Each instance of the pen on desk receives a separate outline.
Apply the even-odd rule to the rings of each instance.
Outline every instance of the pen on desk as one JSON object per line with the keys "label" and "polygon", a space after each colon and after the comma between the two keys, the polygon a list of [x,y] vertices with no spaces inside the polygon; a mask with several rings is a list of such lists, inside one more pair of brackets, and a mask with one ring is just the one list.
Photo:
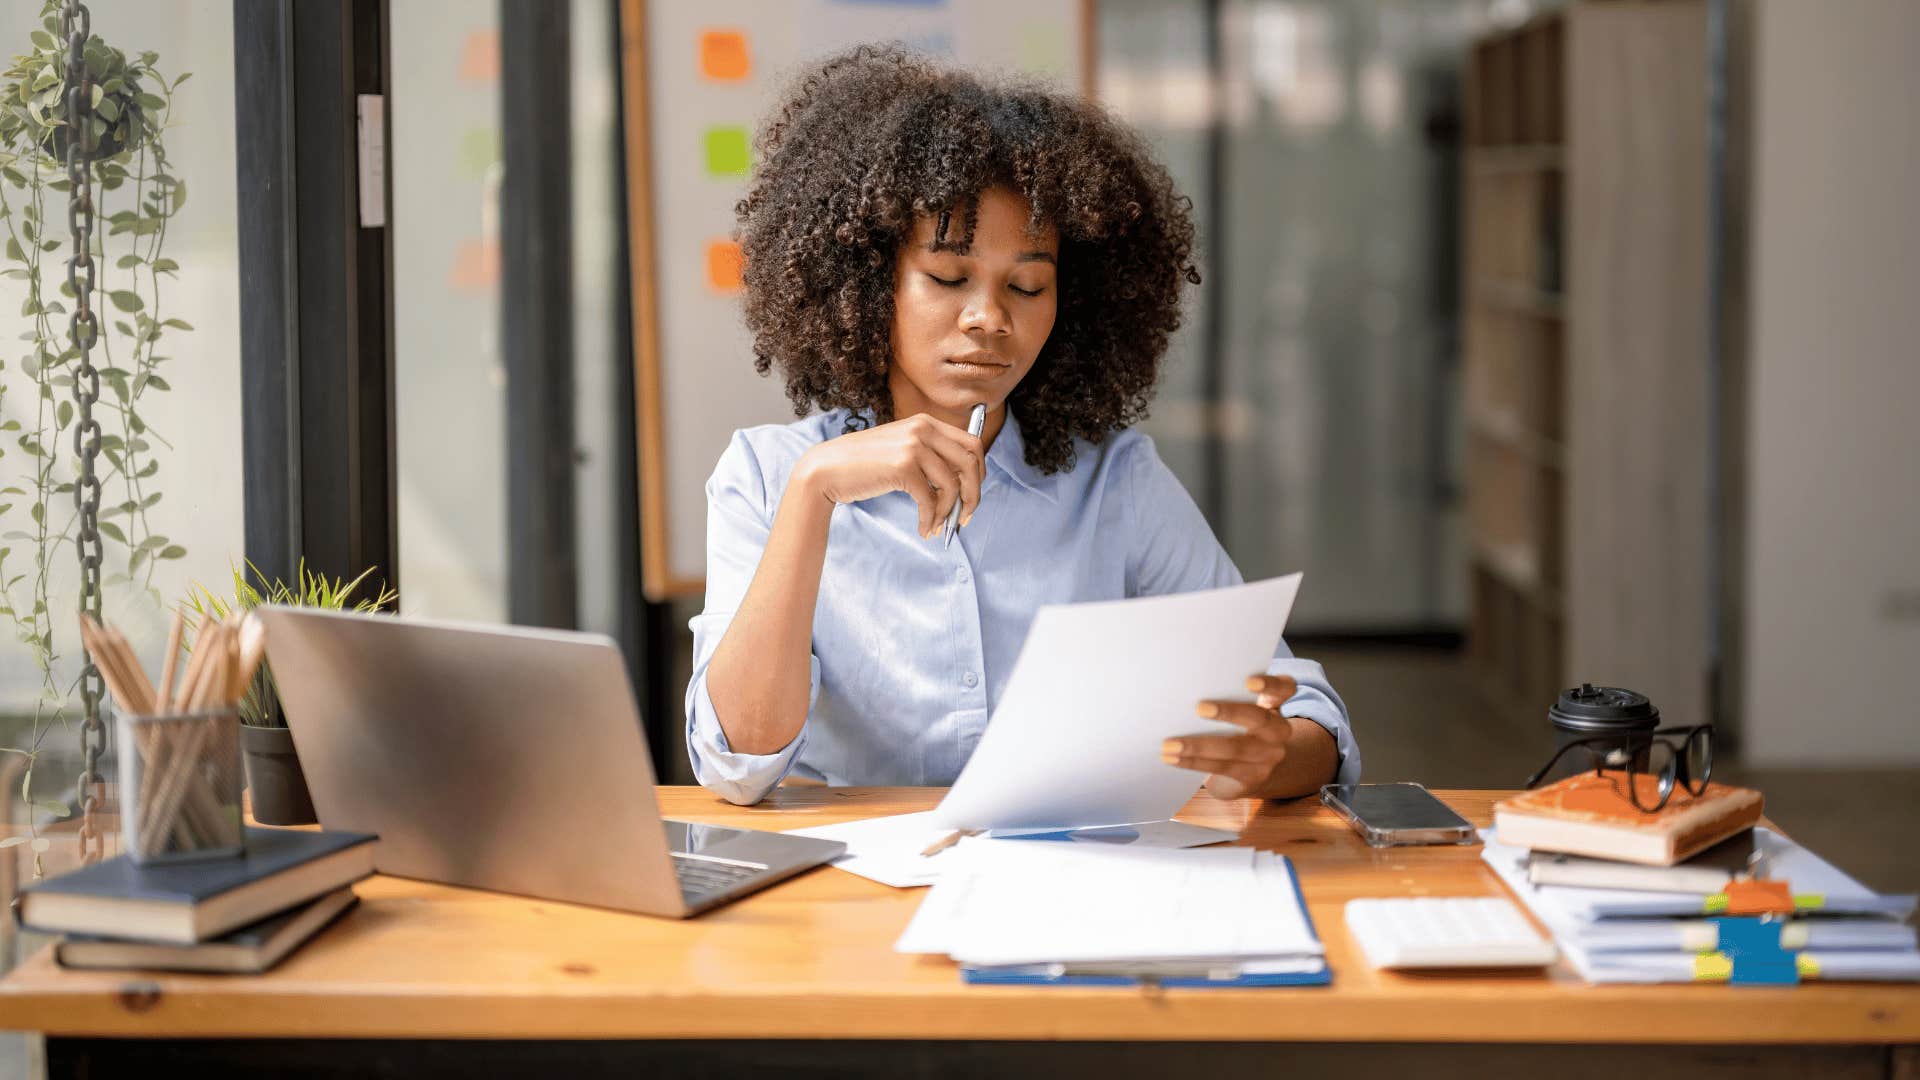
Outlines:
{"label": "pen on desk", "polygon": [[[969,434],[977,438],[983,431],[987,407],[984,403],[978,403],[973,406],[969,416],[968,429]],[[946,525],[944,547],[950,549],[954,535],[957,531],[961,502],[957,496],[950,512],[949,519]]]}
{"label": "pen on desk", "polygon": [[923,857],[929,857],[937,854],[955,845],[962,839],[979,835],[981,830],[973,829],[963,829],[954,831],[930,845],[919,854]]}

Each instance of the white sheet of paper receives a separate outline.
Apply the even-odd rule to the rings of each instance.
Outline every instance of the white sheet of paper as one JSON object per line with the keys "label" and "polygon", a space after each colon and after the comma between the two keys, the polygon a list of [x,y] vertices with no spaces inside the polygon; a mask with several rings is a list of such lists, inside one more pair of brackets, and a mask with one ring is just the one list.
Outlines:
{"label": "white sheet of paper", "polygon": [[[830,865],[897,889],[931,885],[949,862],[946,851],[928,858],[920,853],[953,830],[936,824],[930,811],[791,830],[794,835],[843,841],[848,851]],[[1237,840],[1238,833],[1171,820],[1071,831],[1066,836],[1072,843],[1147,848],[1189,848]],[[1024,840],[1011,842],[1042,844],[1058,843],[1050,840]]]}
{"label": "white sheet of paper", "polygon": [[1167,850],[1058,845],[1050,852],[1032,842],[971,840],[959,846],[960,857],[933,888],[895,947],[903,953],[945,953],[964,963],[983,965],[1191,959],[1232,959],[1322,955],[1323,948],[1303,915],[1293,878],[1283,857],[1246,848]]}
{"label": "white sheet of paper", "polygon": [[1195,705],[1204,698],[1245,697],[1245,678],[1267,668],[1280,639],[1302,577],[1299,573],[1228,588],[1137,599],[1042,607],[1037,613],[995,712],[967,765],[934,814],[935,823],[958,828],[1065,828],[1169,819],[1194,794],[1204,776],[1165,764],[1158,753],[1163,740],[1179,735],[1240,732],[1238,726],[1196,718]]}
{"label": "white sheet of paper", "polygon": [[794,830],[793,835],[841,841],[847,844],[847,851],[830,865],[896,888],[930,885],[939,875],[940,856],[923,857],[920,853],[953,830],[935,824],[931,810]]}

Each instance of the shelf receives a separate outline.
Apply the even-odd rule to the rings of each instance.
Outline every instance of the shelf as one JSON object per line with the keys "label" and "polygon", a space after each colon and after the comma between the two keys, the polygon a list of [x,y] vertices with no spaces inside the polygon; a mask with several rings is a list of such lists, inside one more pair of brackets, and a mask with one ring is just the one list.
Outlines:
{"label": "shelf", "polygon": [[1518,594],[1543,614],[1558,618],[1561,606],[1558,590],[1540,580],[1537,560],[1520,546],[1498,546],[1477,542],[1472,546],[1475,561],[1503,584]]}
{"label": "shelf", "polygon": [[1486,278],[1475,281],[1471,294],[1476,301],[1497,309],[1545,318],[1560,319],[1565,316],[1565,301],[1562,295],[1546,291],[1524,282]]}
{"label": "shelf", "polygon": [[1558,470],[1564,470],[1566,461],[1565,450],[1561,444],[1530,431],[1513,414],[1481,409],[1470,411],[1468,419],[1468,431],[1511,449],[1539,465]]}
{"label": "shelf", "polygon": [[1519,144],[1500,146],[1475,146],[1467,148],[1467,161],[1472,172],[1479,175],[1560,170],[1564,165],[1564,148],[1556,144]]}

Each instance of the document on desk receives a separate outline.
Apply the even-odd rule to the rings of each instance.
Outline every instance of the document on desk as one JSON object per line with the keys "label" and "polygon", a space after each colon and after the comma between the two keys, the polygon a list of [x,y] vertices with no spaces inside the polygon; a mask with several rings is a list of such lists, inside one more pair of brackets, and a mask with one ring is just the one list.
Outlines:
{"label": "document on desk", "polygon": [[[931,810],[793,830],[794,835],[841,841],[847,845],[847,852],[832,862],[834,867],[899,889],[929,885],[939,878],[942,868],[952,863],[951,850],[931,856],[921,854],[953,831],[936,823]],[[1107,826],[1027,835],[995,842],[1040,844],[1060,841],[1109,847],[1186,848],[1232,841],[1238,834],[1229,831],[1170,820],[1119,826]]]}
{"label": "document on desk", "polygon": [[1245,679],[1269,666],[1302,579],[1299,573],[1233,587],[1174,595],[1042,607],[1036,615],[987,730],[951,790],[933,814],[935,824],[957,828],[1009,829],[1095,826],[1166,820],[1191,798],[1204,778],[1200,773],[1167,765],[1159,758],[1162,741],[1179,735],[1240,732],[1239,726],[1195,717],[1195,705],[1204,698],[1246,698]]}
{"label": "document on desk", "polygon": [[903,953],[944,953],[963,964],[982,967],[1043,964],[1099,964],[1192,961],[1312,960],[1325,952],[1307,917],[1290,864],[1283,856],[1240,847],[1175,850],[1057,847],[975,839],[958,846],[959,857],[932,889],[895,947]]}

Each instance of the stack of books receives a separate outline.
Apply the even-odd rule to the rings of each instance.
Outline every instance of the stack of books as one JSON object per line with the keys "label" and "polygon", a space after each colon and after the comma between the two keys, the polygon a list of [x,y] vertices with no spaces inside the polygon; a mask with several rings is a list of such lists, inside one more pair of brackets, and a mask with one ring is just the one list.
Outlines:
{"label": "stack of books", "polygon": [[1677,789],[1668,805],[1654,814],[1638,810],[1617,787],[1620,776],[1586,774],[1495,804],[1495,829],[1485,834],[1483,857],[1553,935],[1565,955],[1585,979],[1597,983],[1711,982],[1789,985],[1804,980],[1920,980],[1920,959],[1915,930],[1905,922],[1916,910],[1916,897],[1876,894],[1801,845],[1756,824],[1762,812],[1760,792],[1713,783],[1697,796]]}
{"label": "stack of books", "polygon": [[1292,866],[1284,856],[1243,847],[1186,849],[1109,848],[1067,841],[978,837],[961,841],[895,948],[900,952],[943,954],[959,962],[962,978],[971,984],[1129,985],[1151,983],[1171,987],[1325,985],[1330,979],[1323,948],[1302,902]]}
{"label": "stack of books", "polygon": [[248,828],[244,856],[140,866],[123,855],[23,888],[16,910],[23,929],[66,936],[55,947],[55,960],[64,967],[243,973],[265,972],[356,903],[350,884],[373,873],[375,836],[355,833]]}

